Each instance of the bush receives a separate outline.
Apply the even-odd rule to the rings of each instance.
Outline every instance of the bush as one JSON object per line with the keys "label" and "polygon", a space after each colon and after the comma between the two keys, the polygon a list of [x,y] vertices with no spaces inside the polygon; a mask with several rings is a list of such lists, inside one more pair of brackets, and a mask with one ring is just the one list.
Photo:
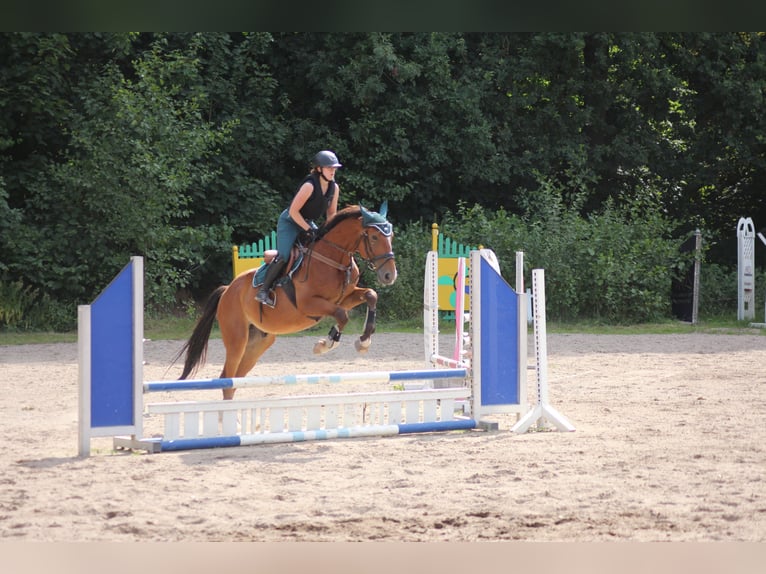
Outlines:
{"label": "bush", "polygon": [[[378,310],[379,318],[398,321],[422,318],[425,262],[427,252],[430,248],[430,224],[411,223],[400,227],[395,226],[393,246],[397,265],[398,277],[393,286],[382,287],[375,281],[373,273],[365,268],[360,282],[375,289],[379,295]],[[424,227],[428,227],[428,231],[424,232]]]}
{"label": "bush", "polygon": [[20,280],[14,282],[0,282],[0,326],[14,328],[12,329],[23,328],[27,322],[28,310],[33,307],[34,300],[38,292],[29,286],[24,286]]}
{"label": "bush", "polygon": [[471,207],[460,205],[456,214],[448,214],[440,226],[441,232],[462,243],[475,245],[479,243],[494,250],[499,259],[504,277],[511,284],[515,283],[515,251],[523,251],[525,255],[525,284],[530,284],[532,268],[545,268],[547,313],[552,319],[566,321],[587,319],[608,323],[633,323],[657,321],[671,316],[671,284],[673,278],[689,257],[678,252],[682,240],[671,237],[674,226],[657,207],[635,203],[620,206],[608,201],[602,210],[586,218],[581,216],[574,207],[566,207],[559,194],[550,188],[543,188],[536,199],[535,208],[522,217],[511,215],[503,210],[489,211],[478,205]]}
{"label": "bush", "polygon": [[[703,262],[700,271],[700,288],[699,315],[706,318],[721,317],[736,318],[738,310],[738,272],[736,266],[732,267],[714,263]],[[766,292],[766,271],[756,270],[754,278],[755,286],[755,297],[754,304],[756,321],[761,322],[764,318],[764,292]]]}
{"label": "bush", "polygon": [[0,329],[14,331],[34,330],[51,331],[67,331],[73,329],[76,325],[76,310],[74,304],[62,304],[52,301],[47,294],[40,294],[38,290],[28,285],[24,286],[21,281],[0,281]]}
{"label": "bush", "polygon": [[[530,285],[532,268],[545,268],[547,312],[549,318],[559,321],[587,320],[611,324],[650,322],[671,318],[671,286],[673,278],[691,263],[690,254],[680,254],[679,248],[684,238],[671,237],[674,226],[660,210],[648,205],[635,203],[618,206],[610,201],[599,211],[584,217],[573,207],[567,207],[555,190],[543,189],[534,205],[524,216],[510,214],[502,209],[492,211],[479,206],[458,205],[456,212],[446,214],[439,224],[441,233],[463,244],[483,246],[495,250],[503,275],[511,285],[515,285],[515,251],[525,252],[525,284]],[[399,276],[395,284],[389,287],[380,286],[371,271],[362,266],[360,284],[372,287],[379,293],[378,316],[383,321],[419,321],[422,316],[423,279],[426,254],[431,246],[430,221],[394,225],[394,248]],[[172,286],[188,280],[190,266],[203,265],[205,252],[228,250],[228,228],[215,228],[189,231],[188,241],[179,242],[164,260],[149,261],[147,265],[147,303],[152,311],[170,310]],[[74,304],[61,306],[19,284],[0,283],[0,327],[62,329],[74,325],[76,317]],[[736,313],[736,273],[713,264],[703,265],[700,313]],[[164,276],[175,277],[171,282],[159,283],[150,279]],[[756,280],[759,286],[766,285],[766,278],[762,272]],[[354,314],[365,312],[362,305]]]}

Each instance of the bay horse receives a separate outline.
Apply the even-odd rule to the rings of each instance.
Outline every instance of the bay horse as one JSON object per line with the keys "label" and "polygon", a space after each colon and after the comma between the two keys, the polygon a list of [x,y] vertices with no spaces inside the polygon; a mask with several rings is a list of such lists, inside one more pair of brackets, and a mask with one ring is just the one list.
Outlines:
{"label": "bay horse", "polygon": [[[230,284],[219,286],[209,297],[189,339],[178,353],[176,359],[186,353],[181,379],[189,377],[204,363],[210,334],[215,320],[218,321],[225,352],[225,361],[220,378],[245,377],[260,358],[273,344],[277,335],[299,332],[313,326],[325,317],[333,317],[336,323],[325,337],[314,345],[314,354],[323,354],[337,347],[349,318],[348,310],[367,302],[367,313],[362,334],[355,344],[357,351],[363,353],[368,350],[376,325],[375,315],[378,296],[374,289],[357,286],[360,274],[354,255],[359,255],[376,275],[381,285],[392,285],[397,279],[397,270],[392,246],[393,228],[386,218],[387,206],[385,201],[379,213],[367,210],[359,204],[341,210],[320,229],[316,240],[306,247],[299,247],[303,258],[298,268],[290,261],[287,266],[289,275],[277,280],[274,285],[275,307],[259,303],[255,297],[259,287],[255,269],[242,272]],[[223,389],[223,399],[232,399],[236,388]]]}

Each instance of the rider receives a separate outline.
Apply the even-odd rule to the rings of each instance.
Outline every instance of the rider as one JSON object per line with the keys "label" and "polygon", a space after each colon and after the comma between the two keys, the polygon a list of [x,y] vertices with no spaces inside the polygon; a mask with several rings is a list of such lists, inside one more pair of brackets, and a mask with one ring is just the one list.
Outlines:
{"label": "rider", "polygon": [[280,275],[289,258],[290,250],[301,232],[308,241],[316,238],[318,228],[314,221],[324,214],[326,222],[337,213],[339,187],[335,181],[336,169],[342,167],[333,151],[324,150],[317,153],[312,162],[312,170],[301,183],[288,209],[284,210],[279,217],[277,227],[277,248],[278,254],[268,266],[265,278],[256,296],[256,300],[273,306],[274,301],[269,295],[274,282]]}

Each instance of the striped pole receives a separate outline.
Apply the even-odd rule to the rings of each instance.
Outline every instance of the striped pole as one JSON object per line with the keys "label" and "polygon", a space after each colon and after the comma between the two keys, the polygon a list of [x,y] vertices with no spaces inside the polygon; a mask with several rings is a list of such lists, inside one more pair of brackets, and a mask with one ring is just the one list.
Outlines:
{"label": "striped pole", "polygon": [[457,420],[363,426],[347,428],[327,429],[256,434],[176,439],[167,441],[157,440],[161,451],[173,451],[268,444],[351,438],[390,436],[394,435],[476,429],[477,425],[476,421],[472,419],[455,419]]}
{"label": "striped pole", "polygon": [[432,364],[444,366],[454,368],[458,368],[463,366],[467,363],[464,359],[458,360],[448,358],[440,355],[435,354],[431,356],[430,361]]}
{"label": "striped pole", "polygon": [[232,388],[246,388],[273,385],[280,385],[365,382],[372,383],[394,383],[404,381],[442,379],[464,379],[467,375],[467,368],[454,368],[450,369],[433,369],[406,371],[377,371],[352,373],[306,374],[266,376],[258,376],[231,378],[196,379],[173,381],[150,381],[143,384],[144,393],[169,391],[223,389]]}

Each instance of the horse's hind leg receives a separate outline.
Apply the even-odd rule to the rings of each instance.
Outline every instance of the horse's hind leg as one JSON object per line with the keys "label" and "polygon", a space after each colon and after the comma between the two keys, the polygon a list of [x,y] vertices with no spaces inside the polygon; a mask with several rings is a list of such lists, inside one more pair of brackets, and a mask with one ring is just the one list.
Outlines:
{"label": "horse's hind leg", "polygon": [[[248,334],[249,326],[244,318],[227,322],[221,321],[219,316],[219,323],[222,341],[225,349],[225,361],[220,376],[222,378],[229,378],[236,377],[246,353],[249,340]],[[223,391],[223,398],[227,400],[232,399],[236,390],[232,388],[225,388]]]}
{"label": "horse's hind leg", "polygon": [[[234,330],[230,327],[225,331],[222,327],[222,337],[226,350],[225,364],[221,373],[222,378],[244,377],[249,373],[266,350],[274,343],[275,335],[265,333],[251,325],[244,324],[244,328],[236,329],[236,337]],[[234,396],[236,388],[223,389],[223,398],[230,401]]]}
{"label": "horse's hind leg", "polygon": [[241,360],[235,376],[238,377],[245,377],[252,369],[260,358],[273,344],[276,338],[276,335],[264,332],[251,325],[249,330],[248,341],[244,354]]}

